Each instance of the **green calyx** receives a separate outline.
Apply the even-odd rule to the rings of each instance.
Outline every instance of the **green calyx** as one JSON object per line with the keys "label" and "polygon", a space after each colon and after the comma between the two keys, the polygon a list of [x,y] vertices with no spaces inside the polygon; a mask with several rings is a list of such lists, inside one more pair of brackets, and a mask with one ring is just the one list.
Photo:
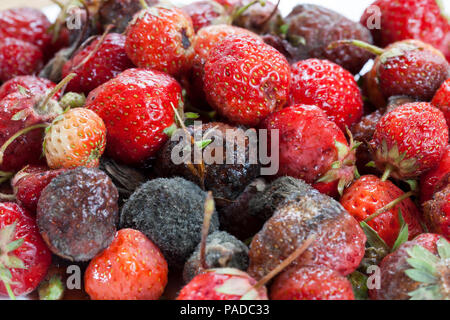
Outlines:
{"label": "green calyx", "polygon": [[65,288],[63,283],[61,277],[57,275],[53,275],[50,279],[50,280],[42,282],[38,289],[39,299],[42,300],[61,300],[63,297]]}
{"label": "green calyx", "polygon": [[84,94],[81,94],[73,92],[68,92],[60,99],[59,104],[65,111],[68,108],[76,108],[83,107],[86,101],[86,98]]}
{"label": "green calyx", "polygon": [[12,224],[8,225],[4,227],[0,230],[0,279],[3,283],[8,293],[9,297],[13,300],[15,300],[15,296],[11,288],[12,283],[12,275],[10,269],[24,269],[26,268],[22,260],[11,252],[15,251],[15,250],[22,246],[24,239],[20,238],[20,239],[13,240],[15,236],[16,232],[16,227],[17,221]]}
{"label": "green calyx", "polygon": [[405,270],[405,274],[411,279],[420,283],[419,288],[409,293],[410,299],[413,300],[449,300],[450,298],[449,278],[450,266],[450,243],[444,238],[442,237],[436,242],[438,254],[437,256],[421,246],[417,245],[411,248],[407,249],[407,253],[411,257],[406,260],[412,268]]}
{"label": "green calyx", "polygon": [[385,181],[391,176],[397,179],[402,179],[410,177],[417,170],[418,166],[417,162],[415,158],[406,158],[407,152],[400,153],[399,149],[397,144],[394,144],[389,150],[387,143],[385,139],[382,140],[381,146],[375,150],[375,155],[376,163],[378,168],[384,170],[381,180]]}

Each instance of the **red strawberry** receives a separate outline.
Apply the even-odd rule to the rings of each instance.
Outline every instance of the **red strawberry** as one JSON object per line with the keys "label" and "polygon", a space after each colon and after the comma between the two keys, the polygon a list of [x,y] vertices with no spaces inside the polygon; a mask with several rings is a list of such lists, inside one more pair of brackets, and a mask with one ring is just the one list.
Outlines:
{"label": "red strawberry", "polygon": [[167,283],[168,268],[167,263],[160,251],[146,236],[137,230],[129,229],[123,229],[118,231],[113,241],[110,246],[92,260],[87,268],[84,277],[85,289],[92,300],[156,300],[160,298]]}
{"label": "red strawberry", "polygon": [[162,131],[174,123],[174,108],[178,108],[182,101],[181,88],[177,81],[165,74],[155,71],[139,69],[129,69],[99,87],[90,93],[87,99],[86,108],[93,110],[103,119],[107,129],[107,153],[116,160],[129,164],[139,164],[153,156],[166,141],[169,137]]}
{"label": "red strawberry", "polygon": [[204,67],[205,63],[212,48],[222,41],[226,37],[230,35],[247,35],[260,38],[257,35],[245,29],[229,25],[220,24],[218,25],[213,25],[205,27],[199,30],[197,34],[193,45],[195,54],[194,55],[192,68],[184,82],[185,85],[189,91],[189,100],[197,106],[205,103],[205,94],[203,89],[204,85],[203,81]]}
{"label": "red strawberry", "polygon": [[50,126],[46,130],[44,141],[44,153],[49,167],[53,169],[66,168],[72,168],[80,166],[89,167],[97,167],[99,164],[99,160],[105,150],[106,144],[106,129],[103,120],[94,111],[84,108],[74,108],[56,118]]}
{"label": "red strawberry", "polygon": [[430,231],[435,233],[440,234],[450,240],[450,185],[447,185],[443,190],[439,191],[434,194],[432,199],[424,203],[424,217],[428,227]]}
{"label": "red strawberry", "polygon": [[151,7],[140,11],[136,14],[126,30],[126,52],[133,63],[138,67],[158,70],[173,75],[179,75],[190,68],[194,52],[192,45],[195,35],[192,21],[188,15],[179,9],[175,8],[169,9],[158,7]]}
{"label": "red strawberry", "polygon": [[51,24],[45,14],[40,10],[32,8],[16,8],[0,11],[0,36],[16,38],[35,45],[40,48],[40,50],[44,51],[50,43],[51,39],[51,35],[47,31]]}
{"label": "red strawberry", "polygon": [[[33,76],[18,76],[4,83],[0,87],[0,100],[4,99],[8,94],[18,91],[21,87],[29,91],[29,93],[35,95],[44,94],[55,87],[54,83],[47,79]],[[57,99],[61,96],[59,91],[55,96]]]}
{"label": "red strawberry", "polygon": [[41,237],[38,231],[35,220],[28,212],[15,203],[0,203],[0,270],[1,274],[0,289],[0,295],[8,295],[14,299],[14,296],[18,296],[27,294],[36,289],[39,284],[46,274],[51,262],[51,254]]}
{"label": "red strawberry", "polygon": [[448,262],[450,249],[450,244],[442,237],[436,234],[428,233],[424,233],[414,239],[403,244],[395,251],[384,258],[379,266],[380,283],[380,287],[369,290],[369,295],[372,300],[405,300],[409,299],[420,300],[446,300],[450,299],[450,294],[448,288],[448,284],[449,266]]}
{"label": "red strawberry", "polygon": [[393,96],[408,96],[414,98],[419,101],[430,101],[433,97],[435,93],[446,79],[450,77],[450,65],[440,51],[425,43],[417,40],[407,40],[396,42],[384,49],[379,48],[363,42],[354,40],[345,41],[338,41],[342,44],[352,44],[357,47],[365,49],[377,55],[373,67],[367,74],[365,78],[365,84],[370,100],[377,108],[385,108],[387,99]]}
{"label": "red strawberry", "polygon": [[338,190],[341,194],[344,187],[348,185],[353,181],[355,170],[355,145],[349,146],[344,134],[335,123],[327,119],[325,112],[316,106],[294,105],[272,114],[263,121],[262,128],[268,129],[269,139],[273,139],[272,134],[273,129],[279,129],[279,167],[278,176],[288,175],[304,180],[324,193],[336,195]]}
{"label": "red strawberry", "polygon": [[446,187],[450,182],[450,146],[447,146],[442,158],[438,165],[426,173],[421,176],[420,183],[420,202],[423,203],[426,201],[431,200],[434,193]]}
{"label": "red strawberry", "polygon": [[129,59],[125,51],[125,36],[117,33],[106,34],[104,39],[98,37],[87,46],[74,54],[70,60],[65,63],[62,72],[63,77],[73,72],[78,75],[68,84],[67,89],[69,91],[88,93],[107,81],[115,77],[120,73],[134,66]]}
{"label": "red strawberry", "polygon": [[183,11],[191,17],[193,23],[194,31],[197,32],[202,28],[210,25],[225,24],[231,24],[231,16],[227,12],[224,6],[215,1],[211,0],[202,0],[200,1],[196,1],[181,7],[182,12]]}
{"label": "red strawberry", "polygon": [[12,180],[11,183],[16,199],[17,203],[28,210],[32,213],[36,214],[37,203],[42,191],[51,181],[54,178],[65,171],[64,169],[56,170],[50,170],[49,168],[42,166],[27,166],[16,174]]}
{"label": "red strawberry", "polygon": [[366,9],[361,18],[361,22],[364,26],[369,27],[370,23],[380,18],[381,23],[380,27],[370,29],[377,45],[384,47],[397,41],[409,39],[417,39],[428,43],[439,49],[450,59],[450,25],[444,14],[445,9],[440,7],[439,2],[435,0],[403,0],[399,1],[381,0],[376,0],[372,5],[378,8],[379,16],[374,16],[373,10]]}
{"label": "red strawberry", "polygon": [[222,268],[218,269],[209,269],[193,278],[180,292],[176,300],[240,300],[247,295],[252,300],[268,300],[266,288],[263,286],[256,291],[253,287],[256,285],[257,281],[244,272],[236,269],[228,268]]}
{"label": "red strawberry", "polygon": [[392,111],[384,115],[377,124],[373,138],[370,144],[374,156],[375,164],[379,170],[384,171],[383,181],[390,175],[397,179],[408,179],[417,177],[436,166],[441,159],[447,146],[449,136],[448,129],[443,113],[439,110],[428,103],[410,103],[398,107]]}
{"label": "red strawberry", "polygon": [[204,90],[210,104],[221,114],[233,122],[250,126],[254,126],[271,113],[280,109],[286,104],[290,82],[290,68],[285,58],[276,50],[253,36],[241,35],[227,37],[219,44],[212,49],[205,64],[204,75]]}
{"label": "red strawberry", "polygon": [[[388,210],[384,212],[379,211],[393,201],[398,199],[403,196],[406,196],[404,192],[388,180],[384,181],[373,175],[367,175],[360,178],[353,183],[350,187],[346,189],[340,201],[342,205],[358,222],[367,221],[368,225],[373,228],[389,247],[393,246],[399,234],[401,226],[399,218],[399,209],[403,218],[408,227],[409,240],[423,232],[420,222],[420,214],[418,209],[412,201],[408,197]],[[379,213],[376,217],[372,218],[375,213]]]}
{"label": "red strawberry", "polygon": [[6,81],[20,75],[30,75],[35,73],[41,69],[43,65],[43,55],[40,48],[28,42],[13,38],[0,38],[0,81]]}
{"label": "red strawberry", "polygon": [[352,74],[338,65],[327,60],[309,59],[308,60],[300,61],[292,66],[291,96],[290,100],[292,104],[299,104],[316,105],[324,110],[330,120],[334,122],[344,131],[347,125],[349,129],[352,125],[360,120],[363,114],[363,103],[361,94]]}
{"label": "red strawberry", "polygon": [[435,95],[431,103],[436,107],[440,109],[443,112],[447,122],[447,125],[450,125],[450,79],[449,77],[442,85],[438,90]]}
{"label": "red strawberry", "polygon": [[270,300],[354,300],[354,295],[352,286],[349,280],[333,270],[322,266],[311,266],[309,267],[292,268],[286,271],[276,278],[271,287],[270,296]]}

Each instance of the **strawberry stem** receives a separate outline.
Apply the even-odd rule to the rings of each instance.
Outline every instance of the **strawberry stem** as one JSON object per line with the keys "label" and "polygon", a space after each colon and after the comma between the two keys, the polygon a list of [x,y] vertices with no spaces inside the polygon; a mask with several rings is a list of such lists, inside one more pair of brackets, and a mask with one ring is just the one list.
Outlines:
{"label": "strawberry stem", "polygon": [[265,0],[253,0],[246,5],[237,9],[232,15],[232,21],[234,21],[238,18],[246,11],[252,6],[260,2],[261,6],[265,6],[266,2]]}
{"label": "strawberry stem", "polygon": [[272,279],[278,274],[282,271],[307,250],[312,243],[316,238],[316,235],[312,235],[306,239],[300,247],[299,247],[276,267],[261,279],[254,285],[252,289],[257,290],[263,286]]}
{"label": "strawberry stem", "polygon": [[364,222],[368,223],[368,222],[372,220],[381,214],[393,208],[398,204],[404,200],[415,194],[415,192],[414,191],[410,191],[406,193],[405,193],[396,199],[392,201],[385,206],[379,209],[374,213],[365,219]]}
{"label": "strawberry stem", "polygon": [[74,71],[78,69],[84,65],[97,53],[104,41],[106,37],[109,33],[113,27],[112,23],[111,25],[110,23],[105,29],[104,33],[101,36],[99,40],[93,50],[87,55],[83,61],[72,69]]}
{"label": "strawberry stem", "polygon": [[0,193],[0,199],[3,200],[10,201],[14,201],[16,198],[17,197],[13,194],[8,194]]}
{"label": "strawberry stem", "polygon": [[71,73],[68,75],[51,90],[47,95],[45,99],[42,104],[38,107],[42,109],[43,109],[54,96],[68,83],[77,75],[75,73]]}
{"label": "strawberry stem", "polygon": [[3,162],[3,160],[4,154],[6,150],[14,141],[16,139],[22,135],[27,133],[33,130],[41,128],[45,128],[49,125],[46,123],[41,123],[31,126],[27,127],[21,130],[20,130],[13,135],[1,146],[0,151],[0,166]]}
{"label": "strawberry stem", "polygon": [[3,280],[2,281],[11,300],[16,300],[16,298],[12,290],[10,285],[7,281]]}
{"label": "strawberry stem", "polygon": [[385,51],[384,49],[359,40],[340,40],[338,41],[332,42],[328,47],[329,50],[334,49],[342,45],[350,45],[361,48],[378,56],[383,54]]}
{"label": "strawberry stem", "polygon": [[141,7],[144,9],[148,9],[149,7],[146,1],[144,0],[140,0]]}
{"label": "strawberry stem", "polygon": [[389,164],[387,164],[384,172],[382,176],[381,181],[386,181],[389,177],[392,171],[393,167]]}
{"label": "strawberry stem", "polygon": [[210,226],[211,219],[215,208],[213,196],[211,191],[209,191],[206,198],[204,208],[204,217],[202,229],[202,234],[200,246],[200,265],[203,270],[210,268],[207,266],[205,257],[206,255],[206,244]]}

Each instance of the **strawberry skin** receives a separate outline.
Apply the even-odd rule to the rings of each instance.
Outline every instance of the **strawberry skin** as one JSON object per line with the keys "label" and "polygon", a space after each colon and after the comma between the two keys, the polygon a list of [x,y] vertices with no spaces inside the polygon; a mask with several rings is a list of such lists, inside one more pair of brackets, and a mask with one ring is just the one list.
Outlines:
{"label": "strawberry skin", "polygon": [[[20,87],[25,88],[30,94],[37,95],[42,95],[46,93],[55,87],[55,84],[51,81],[47,79],[34,76],[19,76],[7,81],[0,86],[0,100],[1,100],[11,93],[18,91]],[[55,96],[56,99],[59,99],[60,95],[59,91]]]}
{"label": "strawberry skin", "polygon": [[362,96],[352,74],[338,65],[327,60],[309,59],[308,60],[300,61],[292,66],[292,81],[290,91],[290,100],[291,104],[296,104],[317,105],[325,111],[329,119],[334,122],[344,131],[346,127],[350,128],[354,124],[360,120],[363,114],[363,105]]}
{"label": "strawberry skin", "polygon": [[410,103],[398,107],[381,118],[377,125],[370,145],[373,151],[375,163],[378,169],[382,171],[389,170],[394,178],[401,179],[414,178],[431,169],[437,165],[441,159],[447,146],[449,134],[445,118],[442,112],[428,103]]}
{"label": "strawberry skin", "polygon": [[137,13],[129,25],[126,32],[126,52],[133,63],[138,67],[152,69],[160,71],[176,76],[189,69],[191,65],[194,52],[192,45],[195,33],[190,17],[185,13],[179,9],[175,8],[169,9],[157,7],[151,7]]}
{"label": "strawberry skin", "polygon": [[47,17],[42,11],[32,8],[15,8],[11,9],[0,11],[0,36],[16,38],[26,42],[32,43],[44,51],[51,42],[51,35],[47,31],[51,24]]}
{"label": "strawberry skin", "polygon": [[324,111],[316,106],[294,105],[274,113],[264,120],[261,127],[268,130],[270,140],[273,129],[279,129],[279,167],[278,176],[290,176],[302,179],[317,188],[322,192],[333,195],[337,194],[339,181],[342,189],[353,181],[355,168],[355,151],[350,148],[344,134],[335,123],[329,120]]}
{"label": "strawberry skin", "polygon": [[181,87],[176,80],[165,74],[155,71],[139,69],[128,69],[115,78],[100,86],[89,94],[85,107],[94,111],[103,119],[107,129],[107,152],[112,158],[127,164],[139,164],[152,157],[167,140],[168,136],[162,131],[174,123],[174,108],[178,108],[182,101]]}
{"label": "strawberry skin", "polygon": [[137,230],[129,229],[122,229],[117,232],[113,241],[110,246],[92,260],[87,268],[84,277],[85,289],[92,300],[156,300],[160,298],[167,283],[168,268],[167,263],[159,249],[143,234]]}
{"label": "strawberry skin", "polygon": [[449,77],[442,85],[438,90],[435,95],[432,101],[431,100],[431,104],[438,108],[443,112],[447,122],[447,125],[450,125],[450,79]]}
{"label": "strawberry skin", "polygon": [[[132,63],[129,59],[125,51],[125,36],[117,33],[111,33],[105,36],[103,43],[99,44],[100,39],[98,37],[87,46],[75,54],[70,60],[66,62],[63,68],[62,75],[64,77],[74,72],[78,75],[67,84],[67,91],[73,91],[87,94],[102,84],[118,75],[125,70],[133,67]],[[89,55],[93,55],[85,62]],[[97,50],[95,48],[99,46]]]}
{"label": "strawberry skin", "polygon": [[52,124],[46,131],[44,142],[44,152],[48,165],[51,169],[68,168],[74,168],[79,166],[90,167],[97,167],[99,164],[99,160],[105,150],[106,144],[106,130],[104,122],[94,111],[84,108],[75,108],[70,110],[54,120]]}
{"label": "strawberry skin", "polygon": [[450,240],[450,187],[448,184],[445,189],[439,191],[434,194],[432,199],[424,203],[424,217],[427,225],[430,231],[439,234],[443,235],[447,240]]}
{"label": "strawberry skin", "polygon": [[[417,39],[428,43],[439,49],[450,59],[450,25],[448,21],[444,16],[443,8],[439,7],[438,1],[434,0],[403,0],[399,1],[381,0],[376,0],[372,5],[377,6],[380,10],[381,28],[372,28],[371,31],[377,46],[385,47],[397,41],[409,39]],[[366,9],[361,18],[361,22],[364,26],[368,26],[367,21],[373,18],[373,12]]]}
{"label": "strawberry skin", "polygon": [[[0,229],[3,229],[7,226],[17,222],[16,227],[11,241],[13,241],[23,237],[24,241],[20,247],[13,251],[7,255],[13,254],[23,262],[25,268],[9,268],[12,275],[11,279],[11,288],[15,296],[25,295],[32,292],[46,275],[51,263],[51,254],[44,242],[38,230],[35,219],[24,209],[15,203],[0,203]],[[0,295],[8,296],[5,285],[0,280]],[[8,242],[6,238],[1,238],[0,241],[2,252]],[[3,267],[4,257],[7,253],[2,253],[2,259],[0,266]]]}
{"label": "strawberry skin", "polygon": [[227,36],[220,44],[212,49],[205,64],[204,75],[204,90],[210,104],[221,114],[234,123],[251,126],[256,125],[271,113],[280,109],[286,104],[290,82],[290,67],[284,56],[272,47],[255,37],[245,35]]}
{"label": "strawberry skin", "polygon": [[33,214],[36,214],[37,204],[42,191],[51,181],[54,178],[65,171],[65,169],[55,170],[51,170],[44,166],[27,166],[16,174],[12,180],[11,184],[15,194],[17,203],[28,210]]}
{"label": "strawberry skin", "polygon": [[[353,183],[350,187],[346,189],[340,201],[343,207],[359,222],[363,221],[380,209],[404,194],[404,192],[388,180],[384,181],[373,175],[367,175],[361,177]],[[404,200],[389,210],[379,215],[368,222],[368,225],[373,228],[386,243],[388,246],[392,247],[397,239],[400,230],[399,211],[400,209],[405,222],[408,226],[409,238],[410,240],[419,234],[423,232],[420,222],[420,214],[418,209],[410,198]]]}
{"label": "strawberry skin", "polygon": [[193,23],[194,31],[197,33],[200,29],[210,25],[224,24],[231,23],[231,17],[226,11],[225,7],[215,1],[211,0],[203,0],[201,1],[196,1],[182,7],[181,10],[190,16]]}
{"label": "strawberry skin", "polygon": [[420,183],[420,202],[423,203],[429,200],[431,200],[434,193],[441,190],[443,188],[445,188],[450,181],[450,147],[448,144],[441,160],[438,165],[426,173],[421,176]]}
{"label": "strawberry skin", "polygon": [[270,300],[354,300],[354,295],[352,286],[348,279],[344,277],[334,270],[321,266],[306,266],[308,267],[292,268],[279,275],[271,286],[270,295]]}
{"label": "strawberry skin", "polygon": [[35,73],[41,69],[43,65],[43,55],[41,50],[36,46],[34,44],[13,38],[4,38],[0,37],[0,81],[6,81],[20,75],[30,75]]}

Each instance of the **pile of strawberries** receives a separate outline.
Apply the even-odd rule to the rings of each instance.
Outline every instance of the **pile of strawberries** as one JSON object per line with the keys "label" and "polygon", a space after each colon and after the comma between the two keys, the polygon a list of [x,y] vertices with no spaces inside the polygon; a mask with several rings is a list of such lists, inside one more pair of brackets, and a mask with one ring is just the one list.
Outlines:
{"label": "pile of strawberries", "polygon": [[[37,291],[41,299],[61,299],[66,293],[64,268],[75,263],[84,271],[84,292],[92,299],[153,299],[168,298],[204,300],[275,299],[339,300],[352,299],[450,299],[450,144],[450,20],[436,0],[376,0],[357,23],[319,5],[297,5],[286,18],[280,14],[277,3],[245,0],[199,0],[180,8],[153,0],[67,0],[54,24],[39,10],[22,8],[0,11],[0,266],[0,294],[13,298]],[[190,135],[189,152],[206,149],[216,138],[196,140],[193,119],[203,120],[203,133],[242,129],[267,130],[267,149],[273,142],[278,149],[278,172],[273,176],[261,176],[255,171],[267,164],[194,163],[174,164],[169,156],[174,147],[170,140],[177,128]],[[81,22],[79,29],[68,28],[69,14],[77,14]],[[169,269],[174,283],[166,291]],[[204,216],[203,226],[192,219]],[[371,70],[362,74],[364,64]],[[78,4],[76,11],[66,10]],[[180,277],[184,268],[184,286]]]}

